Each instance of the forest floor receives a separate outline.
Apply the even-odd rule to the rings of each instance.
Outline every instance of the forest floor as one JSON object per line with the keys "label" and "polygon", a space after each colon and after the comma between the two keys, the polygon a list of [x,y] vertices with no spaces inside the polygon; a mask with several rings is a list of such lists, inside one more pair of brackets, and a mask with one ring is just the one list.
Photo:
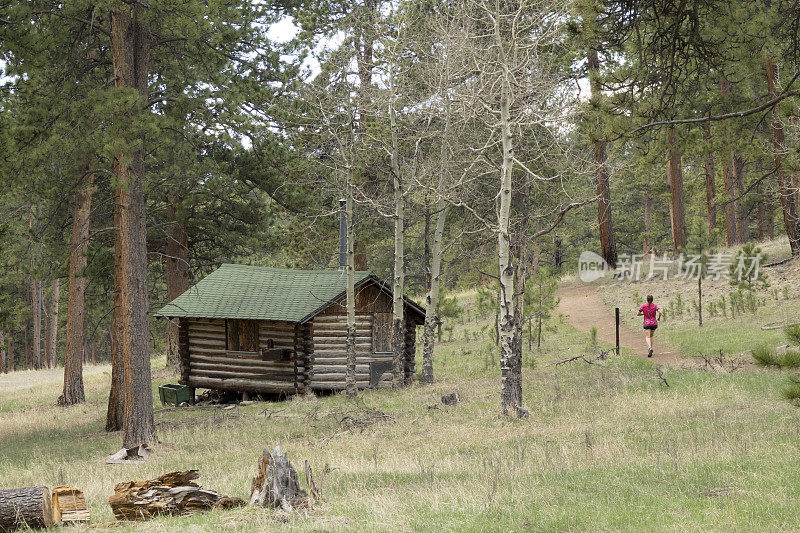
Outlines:
{"label": "forest floor", "polygon": [[[661,366],[637,355],[638,335],[630,340],[635,345],[604,361],[554,364],[579,354],[592,355],[611,345],[601,336],[597,347],[563,315],[552,318],[545,329],[541,351],[529,350],[525,339],[523,395],[531,416],[521,421],[499,415],[499,364],[493,336],[493,316],[478,315],[473,292],[457,296],[464,311],[436,348],[435,385],[361,392],[356,402],[339,395],[310,396],[243,406],[165,409],[157,403],[155,416],[160,442],[145,463],[109,466],[104,458],[120,448],[121,434],[103,432],[110,375],[108,365],[86,367],[86,404],[65,408],[54,404],[61,389],[61,370],[0,374],[0,488],[68,482],[85,490],[93,524],[114,520],[107,501],[116,482],[151,478],[172,470],[199,468],[201,486],[246,499],[260,450],[280,444],[297,466],[308,460],[321,487],[322,499],[311,512],[284,513],[249,507],[114,526],[111,531],[585,531],[739,531],[800,530],[800,409],[780,397],[790,372],[775,370],[742,371],[698,366]],[[798,317],[798,286],[793,287],[785,301],[782,296],[741,317],[709,317],[701,333],[689,316],[671,316],[657,334],[689,361],[700,349],[745,355],[754,341],[782,343],[780,330],[761,331],[760,324]],[[680,282],[648,282],[632,288],[606,283],[594,289],[606,304],[605,321],[614,305],[633,310],[633,292],[650,291],[668,306],[684,289]],[[161,357],[153,359],[153,388],[174,380]],[[771,282],[795,279],[797,264],[788,264],[785,271],[771,271]],[[441,395],[457,391],[462,400],[455,406],[442,406]],[[624,316],[635,334],[639,318]],[[721,286],[709,291],[716,298],[730,288]]]}

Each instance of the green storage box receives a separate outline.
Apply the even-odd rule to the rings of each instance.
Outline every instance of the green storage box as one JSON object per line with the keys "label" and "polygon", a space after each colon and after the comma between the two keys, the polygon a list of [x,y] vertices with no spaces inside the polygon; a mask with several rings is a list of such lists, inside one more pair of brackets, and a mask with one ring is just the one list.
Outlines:
{"label": "green storage box", "polygon": [[159,395],[162,405],[171,404],[177,406],[184,402],[188,403],[191,398],[190,388],[188,386],[177,384],[166,384],[159,387]]}

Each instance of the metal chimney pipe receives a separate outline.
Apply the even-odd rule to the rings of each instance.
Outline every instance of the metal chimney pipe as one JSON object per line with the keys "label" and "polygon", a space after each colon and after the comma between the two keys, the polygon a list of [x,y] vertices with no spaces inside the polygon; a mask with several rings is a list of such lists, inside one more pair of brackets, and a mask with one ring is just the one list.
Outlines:
{"label": "metal chimney pipe", "polygon": [[346,199],[340,199],[339,202],[340,206],[339,229],[339,270],[346,270],[347,239],[347,222],[346,203]]}

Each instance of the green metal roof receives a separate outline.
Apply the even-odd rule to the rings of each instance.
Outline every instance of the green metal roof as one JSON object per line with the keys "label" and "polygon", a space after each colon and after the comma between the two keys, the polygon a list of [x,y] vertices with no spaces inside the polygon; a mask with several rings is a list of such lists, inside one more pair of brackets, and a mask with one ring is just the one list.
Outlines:
{"label": "green metal roof", "polygon": [[[326,307],[346,291],[346,272],[337,270],[300,270],[231,264],[224,264],[157,312],[156,316],[175,317],[249,319],[303,322]],[[355,284],[373,276],[369,271],[355,271]]]}

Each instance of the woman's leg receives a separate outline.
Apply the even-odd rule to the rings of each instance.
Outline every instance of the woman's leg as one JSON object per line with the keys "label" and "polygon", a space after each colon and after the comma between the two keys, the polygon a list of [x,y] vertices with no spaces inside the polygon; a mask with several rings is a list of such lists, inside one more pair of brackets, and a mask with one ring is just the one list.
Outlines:
{"label": "woman's leg", "polygon": [[652,351],[653,347],[654,341],[653,339],[655,330],[649,330],[649,335],[650,337],[649,342],[650,348]]}
{"label": "woman's leg", "polygon": [[646,331],[645,329],[646,340],[648,347],[648,349],[652,349],[652,330],[648,329]]}

